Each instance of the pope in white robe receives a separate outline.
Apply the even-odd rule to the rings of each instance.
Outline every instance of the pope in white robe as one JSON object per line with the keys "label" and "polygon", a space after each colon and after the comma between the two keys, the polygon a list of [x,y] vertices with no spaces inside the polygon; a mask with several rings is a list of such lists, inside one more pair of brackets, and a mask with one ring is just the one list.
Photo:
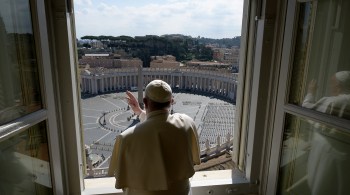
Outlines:
{"label": "pope in white robe", "polygon": [[127,92],[129,104],[134,112],[139,116],[141,122],[125,131],[117,136],[109,167],[109,175],[116,178],[115,188],[119,189],[123,189],[125,195],[187,195],[190,190],[189,178],[194,174],[194,164],[200,164],[198,139],[197,130],[194,121],[188,116],[184,114],[169,114],[169,108],[172,101],[172,94],[170,86],[162,80],[154,80],[147,85],[145,89],[145,96],[143,100],[146,111],[141,110],[135,97],[129,92]]}
{"label": "pope in white robe", "polygon": [[[329,194],[338,195],[350,194],[350,133],[342,130],[329,128],[320,123],[312,122],[313,130],[310,153],[309,155],[307,168],[308,170],[308,182],[312,194],[317,195]],[[317,101],[315,101],[314,94],[316,90],[316,81],[311,81],[308,92],[302,105],[304,107],[346,119],[350,120],[350,71],[342,71],[336,73],[331,79],[331,96],[324,97]]]}

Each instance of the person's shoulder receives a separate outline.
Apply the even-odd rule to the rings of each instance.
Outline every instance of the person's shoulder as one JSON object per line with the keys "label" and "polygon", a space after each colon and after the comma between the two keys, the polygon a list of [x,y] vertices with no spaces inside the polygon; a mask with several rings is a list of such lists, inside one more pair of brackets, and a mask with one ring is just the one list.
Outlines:
{"label": "person's shoulder", "polygon": [[339,99],[345,100],[349,101],[350,99],[350,94],[341,94],[337,96],[339,97]]}
{"label": "person's shoulder", "polygon": [[350,94],[339,94],[341,95],[335,96],[333,97],[332,100],[333,101],[337,104],[350,104]]}
{"label": "person's shoulder", "polygon": [[319,100],[321,101],[333,103],[350,103],[349,100],[350,102],[350,95],[348,94],[341,94],[337,96],[334,96],[324,97]]}
{"label": "person's shoulder", "polygon": [[134,134],[135,128],[137,125],[133,126],[128,128],[119,135],[123,138],[125,138],[131,136],[132,136],[133,132]]}

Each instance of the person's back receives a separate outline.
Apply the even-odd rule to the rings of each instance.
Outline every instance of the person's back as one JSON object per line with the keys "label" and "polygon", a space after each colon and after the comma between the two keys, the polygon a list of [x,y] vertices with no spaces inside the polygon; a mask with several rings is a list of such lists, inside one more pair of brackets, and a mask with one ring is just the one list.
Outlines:
{"label": "person's back", "polygon": [[135,126],[130,128],[117,137],[110,165],[110,174],[114,173],[116,178],[116,188],[122,188],[126,194],[187,194],[189,190],[189,183],[188,179],[194,174],[193,164],[200,164],[199,155],[197,132],[194,122],[190,117],[184,114],[176,114],[170,115],[168,109],[154,109],[150,102],[146,102],[147,119]]}
{"label": "person's back", "polygon": [[[307,179],[311,194],[321,195],[326,194],[350,194],[350,186],[346,184],[350,177],[349,164],[350,166],[350,150],[348,142],[349,138],[348,133],[334,128],[329,128],[321,123],[309,120],[311,126],[310,131],[310,149],[307,164]],[[316,102],[314,95],[317,89],[317,85],[315,80],[311,81],[309,85],[308,93],[305,98],[302,106],[317,111],[346,119],[350,119],[350,71],[340,71],[333,75],[330,80],[330,92],[329,96],[323,97]]]}

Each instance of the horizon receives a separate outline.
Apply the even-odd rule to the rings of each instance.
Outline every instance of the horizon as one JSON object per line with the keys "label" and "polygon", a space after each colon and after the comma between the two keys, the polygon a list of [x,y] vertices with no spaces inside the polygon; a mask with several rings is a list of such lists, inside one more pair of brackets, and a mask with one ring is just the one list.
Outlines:
{"label": "horizon", "polygon": [[140,0],[129,2],[110,0],[74,0],[75,14],[76,37],[79,39],[84,36],[99,36],[103,35],[108,36],[131,36],[129,37],[152,35],[160,36],[168,34],[181,34],[185,36],[190,36],[193,38],[200,37],[216,39],[233,38],[241,35],[241,28],[243,8],[243,0],[218,0],[214,1],[208,0],[167,0],[163,1],[157,0],[150,1]]}
{"label": "horizon", "polygon": [[[167,36],[173,36],[177,35],[184,36],[188,36],[192,38],[197,38],[199,37],[201,40],[201,38],[208,39],[213,39],[217,40],[224,39],[233,39],[237,37],[239,37],[242,35],[231,37],[219,38],[215,38],[200,36],[195,37],[189,35],[177,34],[168,34],[156,35],[152,34],[149,34],[141,36],[138,37],[152,36],[156,36],[160,37]],[[84,35],[78,38],[77,36],[76,39],[81,40],[85,40],[81,38],[83,37],[90,36],[98,37],[101,36],[105,36],[120,37],[125,36],[135,38],[139,36],[120,35],[116,35],[118,36],[112,35],[92,35],[88,34],[90,35]],[[88,40],[90,39],[85,39]]]}

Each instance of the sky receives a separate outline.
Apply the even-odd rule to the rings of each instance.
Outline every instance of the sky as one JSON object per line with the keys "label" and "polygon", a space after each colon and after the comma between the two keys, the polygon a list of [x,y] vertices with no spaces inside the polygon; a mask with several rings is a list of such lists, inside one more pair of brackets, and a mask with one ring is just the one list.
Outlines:
{"label": "sky", "polygon": [[89,35],[97,36],[102,35],[120,36],[122,35],[133,36],[174,34],[179,34],[188,35],[193,37],[220,38],[232,38],[241,34],[241,29],[243,5],[243,0],[127,0],[74,0],[74,5],[76,29],[77,38],[80,39],[82,36]]}

